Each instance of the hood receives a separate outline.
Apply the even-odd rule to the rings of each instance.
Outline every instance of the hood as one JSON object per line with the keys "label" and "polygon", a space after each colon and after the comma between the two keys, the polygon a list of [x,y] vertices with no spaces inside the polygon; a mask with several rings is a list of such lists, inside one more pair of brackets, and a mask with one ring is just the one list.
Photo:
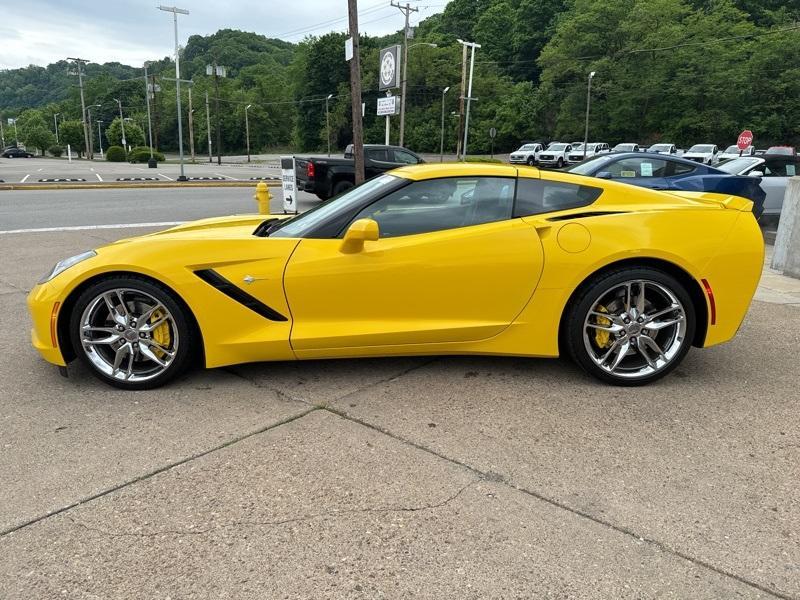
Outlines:
{"label": "hood", "polygon": [[239,239],[251,237],[256,227],[265,221],[271,219],[284,219],[294,215],[274,215],[248,214],[209,218],[189,222],[161,231],[132,238],[123,239],[112,243],[111,245],[156,239],[163,240]]}
{"label": "hood", "polygon": [[686,152],[682,155],[684,158],[699,157],[705,157],[712,156],[713,152],[708,151],[710,152]]}

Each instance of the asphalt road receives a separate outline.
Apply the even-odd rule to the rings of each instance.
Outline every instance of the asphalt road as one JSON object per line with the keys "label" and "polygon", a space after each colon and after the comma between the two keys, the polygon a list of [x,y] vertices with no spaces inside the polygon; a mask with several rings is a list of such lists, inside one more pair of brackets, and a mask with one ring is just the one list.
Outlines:
{"label": "asphalt road", "polygon": [[[693,351],[671,377],[645,388],[626,389],[599,385],[566,361],[476,357],[317,361],[247,365],[188,374],[164,390],[136,393],[113,391],[76,367],[65,380],[30,348],[25,296],[37,277],[58,259],[104,242],[150,231],[146,228],[0,234],[0,598],[398,598],[463,599],[554,598],[664,599],[800,598],[800,419],[797,390],[800,373],[800,283],[766,271],[759,293],[736,340],[720,347]],[[90,224],[120,214],[119,221],[174,220],[253,206],[248,196],[220,200],[215,189],[199,204],[168,189],[159,197],[49,193],[52,201],[25,192],[0,194],[4,222],[44,225],[70,218]]]}
{"label": "asphalt road", "polygon": [[[26,190],[0,192],[0,232],[9,230],[122,224],[157,223],[192,220],[205,217],[257,212],[257,205],[253,198],[256,184],[252,188],[230,187],[144,189]],[[282,190],[278,187],[269,187],[272,197],[271,212],[282,213]],[[315,196],[302,192],[298,199],[299,210],[303,211],[316,205],[320,202]]]}

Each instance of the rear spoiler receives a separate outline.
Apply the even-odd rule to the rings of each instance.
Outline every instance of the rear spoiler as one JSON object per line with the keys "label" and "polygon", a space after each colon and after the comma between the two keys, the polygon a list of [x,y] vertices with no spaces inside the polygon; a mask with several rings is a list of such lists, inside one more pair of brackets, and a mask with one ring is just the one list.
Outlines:
{"label": "rear spoiler", "polygon": [[687,191],[667,190],[665,193],[692,200],[710,205],[716,205],[726,209],[735,210],[745,212],[752,212],[754,204],[751,200],[738,196],[708,192],[697,192]]}

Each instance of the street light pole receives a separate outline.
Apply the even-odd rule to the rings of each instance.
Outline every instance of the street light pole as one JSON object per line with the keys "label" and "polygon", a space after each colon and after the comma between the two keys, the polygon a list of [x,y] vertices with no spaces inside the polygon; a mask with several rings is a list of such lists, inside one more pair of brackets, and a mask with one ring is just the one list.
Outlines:
{"label": "street light pole", "polygon": [[330,132],[329,109],[329,101],[333,96],[333,94],[329,94],[325,100],[326,119],[327,139],[327,151],[329,158],[331,155],[331,147]]}
{"label": "street light pole", "polygon": [[247,158],[247,163],[251,162],[250,149],[250,136],[249,127],[248,110],[253,105],[249,104],[245,106],[245,114],[246,136]]}
{"label": "street light pole", "polygon": [[447,86],[442,92],[441,111],[441,122],[440,145],[440,162],[443,162],[444,131],[445,117],[445,96],[451,87]]}
{"label": "street light pole", "polygon": [[400,127],[399,140],[399,145],[403,147],[404,141],[404,134],[406,103],[406,87],[407,73],[409,29],[409,21],[410,13],[419,11],[419,8],[412,8],[408,2],[404,6],[398,2],[396,3],[392,1],[390,3],[392,7],[398,8],[405,17],[404,36],[402,68],[403,68],[401,87]]}
{"label": "street light pole", "polygon": [[[150,104],[150,82],[149,82],[147,70],[149,62],[145,61],[144,64],[144,74],[146,93],[146,103],[148,126],[148,135],[150,150],[150,156],[151,162],[154,158],[153,140],[152,133],[152,126]],[[148,166],[151,166],[149,162]]]}
{"label": "street light pole", "polygon": [[121,140],[123,148],[127,154],[127,143],[124,126],[124,120],[121,101],[120,99],[113,99],[118,103],[120,120],[121,124],[121,136],[122,136]]}
{"label": "street light pole", "polygon": [[472,96],[473,77],[474,73],[475,55],[476,49],[481,47],[481,45],[473,42],[467,42],[459,39],[457,41],[466,47],[471,47],[470,68],[468,88],[466,103],[466,113],[464,127],[464,135],[462,151],[462,158],[466,161],[469,124],[470,111]]}
{"label": "street light pole", "polygon": [[182,125],[180,86],[180,73],[177,14],[189,15],[188,10],[178,8],[174,6],[170,7],[161,5],[157,9],[167,12],[173,12],[174,32],[175,54],[176,90],[177,118],[178,122],[179,153],[180,165],[180,175],[177,181],[187,181],[184,170],[183,136]]}
{"label": "street light pole", "polygon": [[586,159],[587,146],[588,142],[589,120],[590,110],[591,88],[592,80],[596,73],[595,71],[590,72],[588,77],[587,92],[586,110],[585,123],[585,132],[583,150],[583,158]]}
{"label": "street light pole", "polygon": [[188,117],[189,139],[189,143],[191,161],[194,165],[195,161],[194,129],[193,126],[193,114],[194,110],[192,106],[192,89],[191,84],[188,89]]}
{"label": "street light pole", "polygon": [[100,151],[101,159],[103,158],[102,135],[101,130],[101,126],[102,120],[98,119],[97,123],[98,127],[98,131],[99,147]]}
{"label": "street light pole", "polygon": [[209,163],[213,163],[213,151],[212,147],[211,126],[210,118],[209,99],[208,93],[206,90],[205,95],[206,118],[207,124],[207,137],[208,147]]}
{"label": "street light pole", "polygon": [[59,142],[59,137],[58,122],[57,117],[61,114],[59,113],[54,113],[54,122],[55,128],[56,144],[60,143]]}

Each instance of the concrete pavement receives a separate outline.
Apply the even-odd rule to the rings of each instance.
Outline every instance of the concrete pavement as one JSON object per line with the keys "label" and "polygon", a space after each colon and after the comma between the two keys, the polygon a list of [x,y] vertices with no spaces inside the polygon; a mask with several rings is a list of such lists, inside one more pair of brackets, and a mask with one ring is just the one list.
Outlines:
{"label": "concrete pavement", "polygon": [[768,277],[738,337],[729,345],[693,352],[673,375],[653,386],[631,390],[598,385],[565,361],[470,357],[321,361],[249,365],[189,374],[165,390],[128,394],[105,387],[78,367],[64,380],[29,347],[24,293],[55,260],[105,241],[149,231],[134,229],[0,235],[0,404],[3,438],[0,444],[0,598],[96,597],[495,598],[800,598],[799,424],[797,396],[800,307],[768,294],[779,286],[791,299],[800,289],[788,278]]}

